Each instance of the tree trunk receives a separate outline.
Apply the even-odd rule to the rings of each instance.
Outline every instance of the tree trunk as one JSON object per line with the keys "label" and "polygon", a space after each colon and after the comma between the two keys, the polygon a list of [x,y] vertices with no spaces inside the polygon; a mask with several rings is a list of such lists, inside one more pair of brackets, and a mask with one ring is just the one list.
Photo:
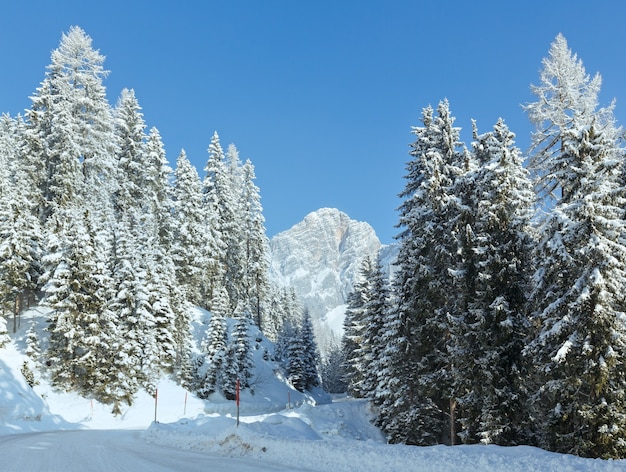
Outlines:
{"label": "tree trunk", "polygon": [[456,411],[457,403],[456,399],[451,398],[449,408],[450,430],[450,445],[456,445]]}
{"label": "tree trunk", "polygon": [[13,329],[13,333],[16,333],[17,329],[17,322],[19,311],[20,304],[19,301],[19,295],[16,295],[14,302],[14,306]]}

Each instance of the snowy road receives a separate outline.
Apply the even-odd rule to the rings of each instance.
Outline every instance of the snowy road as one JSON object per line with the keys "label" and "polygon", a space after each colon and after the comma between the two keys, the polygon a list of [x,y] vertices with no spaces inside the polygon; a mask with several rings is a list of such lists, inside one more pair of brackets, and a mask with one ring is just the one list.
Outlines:
{"label": "snowy road", "polygon": [[355,471],[416,472],[503,472],[626,472],[626,461],[608,461],[556,454],[525,446],[511,448],[492,446],[446,446],[420,447],[383,445],[362,441],[295,440],[263,437],[263,442],[269,446],[260,461],[258,448],[262,442],[248,444],[252,458],[228,457],[184,449],[181,440],[186,436],[192,446],[201,446],[204,440],[210,446],[210,437],[182,435],[177,438],[170,432],[170,439],[181,447],[176,449],[166,442],[159,444],[146,442],[141,431],[126,430],[75,430],[0,436],[0,472],[211,472],[215,471],[224,472],[351,472]]}
{"label": "snowy road", "polygon": [[138,431],[87,430],[85,431],[61,431],[4,436],[0,436],[0,470],[7,472],[111,472],[141,471],[160,472],[231,471],[244,472],[285,471],[279,466],[258,463],[258,461],[218,457],[198,452],[170,448],[145,442]]}

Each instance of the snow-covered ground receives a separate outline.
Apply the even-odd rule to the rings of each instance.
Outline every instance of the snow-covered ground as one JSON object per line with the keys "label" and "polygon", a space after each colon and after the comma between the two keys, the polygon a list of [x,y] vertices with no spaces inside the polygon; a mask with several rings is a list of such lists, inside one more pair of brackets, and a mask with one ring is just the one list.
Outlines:
{"label": "snow-covered ground", "polygon": [[289,388],[273,370],[271,363],[262,364],[256,373],[255,394],[243,393],[240,408],[240,422],[237,426],[235,403],[217,398],[210,402],[198,399],[167,379],[160,381],[157,402],[147,394],[140,394],[133,405],[118,417],[111,416],[109,407],[75,395],[55,392],[44,382],[31,390],[19,370],[24,360],[23,336],[29,324],[28,313],[18,334],[7,348],[0,350],[0,471],[152,471],[360,471],[508,471],[626,471],[626,461],[602,461],[550,453],[531,447],[465,446],[412,447],[386,444],[380,433],[370,422],[371,413],[366,402],[347,398],[330,398],[322,392],[304,396]]}

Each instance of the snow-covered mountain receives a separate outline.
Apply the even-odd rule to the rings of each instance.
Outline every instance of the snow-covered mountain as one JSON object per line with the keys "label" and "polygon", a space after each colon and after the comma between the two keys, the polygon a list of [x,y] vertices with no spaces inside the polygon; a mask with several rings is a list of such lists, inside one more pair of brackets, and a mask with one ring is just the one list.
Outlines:
{"label": "snow-covered mountain", "polygon": [[380,250],[381,261],[388,275],[393,274],[393,265],[397,252],[397,245],[381,245],[375,231],[368,223],[353,220],[346,214],[337,209],[323,208],[307,215],[303,220],[287,230],[273,237],[270,241],[270,279],[280,286],[293,288],[300,302],[310,310],[319,347],[323,354],[333,341],[341,338],[347,297],[352,290],[360,271],[363,259],[368,256],[375,260]]}
{"label": "snow-covered mountain", "polygon": [[321,318],[334,308],[345,303],[363,259],[368,255],[374,258],[382,246],[373,228],[367,223],[353,220],[346,214],[337,209],[323,208],[307,215],[303,220],[287,230],[273,237],[270,241],[270,278],[282,286],[293,287],[299,299],[310,311],[312,318],[317,319]]}

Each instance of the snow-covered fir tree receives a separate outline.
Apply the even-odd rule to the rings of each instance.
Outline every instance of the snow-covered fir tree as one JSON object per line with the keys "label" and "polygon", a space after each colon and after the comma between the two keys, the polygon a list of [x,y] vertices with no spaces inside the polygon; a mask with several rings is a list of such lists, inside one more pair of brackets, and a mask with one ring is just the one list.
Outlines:
{"label": "snow-covered fir tree", "polygon": [[26,335],[26,347],[25,354],[34,362],[41,362],[41,353],[40,340],[37,331],[33,322],[32,321]]}
{"label": "snow-covered fir tree", "polygon": [[[27,357],[22,366],[22,373],[31,387],[33,387],[39,383],[40,374],[39,373],[39,369],[41,366],[41,353],[39,337],[35,328],[35,324],[32,321],[26,334],[26,348],[25,353]],[[0,344],[2,344],[2,339],[0,339]]]}
{"label": "snow-covered fir tree", "polygon": [[302,318],[302,322],[299,331],[299,335],[303,348],[303,373],[305,389],[309,390],[320,385],[320,380],[318,368],[320,360],[320,356],[315,339],[312,322],[309,310],[305,308]]}
{"label": "snow-covered fir tree", "polygon": [[156,128],[152,128],[149,133],[145,145],[147,167],[144,193],[147,207],[145,229],[147,244],[143,246],[149,251],[144,255],[148,264],[147,269],[147,278],[150,285],[149,300],[155,321],[155,336],[159,347],[161,367],[167,370],[172,369],[184,358],[189,347],[189,315],[182,291],[176,283],[175,266],[171,254],[174,233],[172,211],[173,205],[170,181],[172,170],[168,165],[160,134]]}
{"label": "snow-covered fir tree", "polygon": [[359,398],[367,395],[362,388],[362,383],[366,375],[364,355],[366,355],[366,351],[363,347],[366,325],[365,307],[371,296],[371,285],[373,277],[372,261],[369,257],[365,257],[361,264],[358,281],[354,285],[353,291],[348,294],[344,322],[344,334],[342,339],[345,361],[344,370],[349,393],[353,396]]}
{"label": "snow-covered fir tree", "polygon": [[264,329],[262,322],[263,301],[266,297],[269,282],[267,278],[269,262],[268,257],[268,241],[265,229],[259,190],[255,183],[256,178],[253,164],[247,159],[241,169],[241,187],[239,201],[242,237],[240,243],[244,248],[243,258],[241,261],[243,276],[241,283],[244,300],[248,303],[253,313],[253,318],[256,324],[260,329]]}
{"label": "snow-covered fir tree", "polygon": [[241,258],[237,257],[240,249],[237,226],[236,197],[233,193],[232,181],[227,171],[224,153],[217,132],[213,136],[209,148],[209,156],[205,169],[205,176],[203,182],[203,193],[208,222],[215,231],[210,238],[220,258],[216,273],[209,274],[209,279],[213,288],[220,284],[226,287],[233,311],[240,299],[238,284],[242,277],[241,270]]}
{"label": "snow-covered fir tree", "polygon": [[536,288],[533,293],[534,320],[540,329],[526,351],[537,365],[537,387],[533,404],[542,420],[538,425],[541,446],[551,450],[593,457],[625,457],[626,451],[620,432],[626,427],[625,401],[626,373],[621,359],[626,353],[626,327],[623,322],[626,280],[626,248],[624,244],[624,191],[619,174],[623,160],[623,150],[619,148],[612,127],[593,122],[590,126],[571,132],[565,146],[566,152],[575,154],[581,165],[572,171],[579,174],[579,184],[573,187],[567,198],[559,201],[540,227],[541,235],[535,257],[539,265],[534,278]]}
{"label": "snow-covered fir tree", "polygon": [[221,391],[224,397],[228,400],[236,400],[237,386],[239,379],[239,374],[237,364],[235,358],[235,346],[231,343],[227,348],[224,359],[224,366],[221,372],[219,383],[221,387]]}
{"label": "snow-covered fir tree", "polygon": [[286,348],[286,362],[285,367],[287,378],[293,387],[297,390],[303,393],[306,389],[306,369],[304,357],[304,348],[299,329],[296,328],[291,331],[291,338],[288,340]]}
{"label": "snow-covered fir tree", "polygon": [[361,359],[361,367],[364,374],[360,384],[360,391],[368,398],[374,400],[377,392],[380,372],[384,367],[383,354],[385,347],[384,335],[386,319],[389,313],[391,301],[388,282],[379,259],[371,268],[370,277],[370,293],[363,309],[363,319],[364,327],[361,344],[358,349]]}
{"label": "snow-covered fir tree", "polygon": [[234,313],[234,323],[230,340],[230,348],[233,352],[234,362],[241,390],[251,387],[252,371],[254,366],[252,360],[252,347],[250,337],[250,329],[252,322],[250,309],[240,303]]}
{"label": "snow-covered fir tree", "polygon": [[127,220],[128,214],[118,223],[114,238],[113,271],[115,293],[110,302],[111,309],[118,318],[117,322],[119,337],[116,344],[119,348],[114,357],[114,361],[127,381],[126,392],[131,396],[142,386],[154,394],[155,383],[159,370],[159,349],[155,337],[155,321],[149,294],[150,288],[147,271],[147,262],[143,256],[142,250],[137,246],[142,243],[135,238]]}
{"label": "snow-covered fir tree", "polygon": [[[188,311],[181,288],[176,285],[174,262],[171,255],[174,236],[174,224],[172,219],[173,197],[170,179],[172,171],[167,162],[160,135],[156,128],[152,128],[147,136],[141,110],[133,90],[123,90],[115,110],[117,143],[117,173],[120,184],[114,197],[117,220],[118,243],[123,243],[123,247],[118,248],[118,257],[132,261],[136,273],[127,281],[135,286],[133,290],[122,290],[124,300],[118,306],[128,305],[131,297],[142,295],[141,300],[132,302],[142,306],[140,327],[152,330],[145,341],[155,348],[145,349],[146,354],[142,363],[152,366],[145,370],[151,373],[142,377],[150,390],[155,390],[150,385],[159,368],[171,369],[175,365],[181,367],[184,359],[188,359],[189,339],[189,326]],[[137,322],[136,317],[131,317],[131,325]],[[130,249],[135,254],[123,254]],[[136,332],[134,326],[131,331]]]}
{"label": "snow-covered fir tree", "polygon": [[121,214],[128,214],[128,221],[133,227],[141,223],[145,202],[142,194],[144,186],[146,164],[145,160],[144,145],[146,138],[145,132],[146,126],[141,108],[133,90],[123,89],[114,112],[116,143],[116,173],[119,184],[114,195],[115,210],[119,219]]}
{"label": "snow-covered fir tree", "polygon": [[[599,88],[599,75],[591,82],[585,75],[581,62],[567,50],[564,38],[559,35],[544,63],[542,82],[553,81],[552,100],[547,100],[543,93],[538,93],[538,102],[529,106],[536,126],[556,128],[560,145],[542,161],[541,172],[556,177],[563,191],[554,205],[540,221],[539,230],[540,239],[535,254],[537,270],[534,276],[533,305],[533,320],[537,330],[525,353],[537,365],[534,379],[533,416],[536,420],[539,445],[545,449],[593,457],[616,458],[626,457],[626,446],[621,432],[626,428],[624,369],[626,330],[623,320],[624,308],[626,250],[625,246],[623,169],[624,151],[620,144],[621,131],[615,127],[610,109],[596,109],[596,98]],[[562,102],[559,98],[573,95],[582,99]]]}
{"label": "snow-covered fir tree", "polygon": [[197,171],[189,161],[185,152],[181,151],[177,161],[175,172],[174,197],[174,206],[175,236],[172,247],[172,256],[175,264],[177,281],[181,287],[185,289],[187,299],[196,305],[207,307],[208,305],[203,299],[203,289],[206,282],[205,277],[207,265],[216,263],[212,258],[216,257],[207,253],[208,242],[206,237],[208,233],[206,228],[202,198],[202,184]]}
{"label": "snow-covered fir tree", "polygon": [[471,289],[466,296],[464,309],[451,316],[453,374],[459,405],[458,419],[462,429],[460,436],[465,443],[481,442],[508,445],[528,443],[526,390],[527,369],[521,353],[529,331],[527,295],[532,267],[531,250],[534,244],[531,234],[531,219],[534,206],[534,193],[519,150],[514,145],[514,136],[500,119],[492,131],[479,136],[476,131],[473,153],[478,168],[468,172],[464,178],[468,191],[464,196],[466,209],[472,216],[464,234],[466,254],[460,278],[472,277],[464,286]]}
{"label": "snow-covered fir tree", "polygon": [[147,230],[156,236],[156,243],[163,247],[165,253],[160,257],[169,257],[169,252],[173,241],[174,225],[172,214],[173,204],[173,190],[171,184],[173,171],[167,160],[164,147],[160,133],[156,127],[152,127],[149,131],[143,150],[144,154],[144,161],[147,166],[144,170],[143,189]]}
{"label": "snow-covered fir tree", "polygon": [[81,199],[83,203],[92,205],[91,211],[95,224],[105,227],[110,221],[109,195],[114,190],[116,182],[113,172],[114,166],[112,158],[114,153],[113,122],[102,80],[109,73],[103,68],[104,56],[92,48],[92,39],[79,27],[72,27],[67,34],[63,34],[59,47],[52,52],[51,60],[46,77],[33,96],[31,109],[27,110],[29,151],[28,157],[36,177],[35,182],[42,192],[40,215],[43,224],[46,217],[69,202]]}
{"label": "snow-covered fir tree", "polygon": [[48,272],[44,275],[46,296],[44,302],[53,309],[49,322],[50,341],[47,356],[51,369],[53,383],[62,388],[98,397],[99,387],[104,384],[102,377],[112,354],[108,348],[112,339],[111,326],[107,321],[107,289],[111,286],[98,256],[97,241],[98,235],[89,224],[90,219],[87,213],[76,210],[72,212],[57,212],[53,218],[60,227],[49,233],[48,255],[43,259]]}
{"label": "snow-covered fir tree", "polygon": [[548,56],[543,59],[543,67],[540,73],[540,85],[530,87],[538,99],[534,102],[527,104],[525,108],[531,121],[537,127],[532,135],[531,153],[528,166],[536,180],[538,194],[544,205],[550,205],[556,199],[567,196],[572,184],[571,177],[572,156],[565,158],[565,133],[569,130],[576,130],[582,125],[588,124],[588,117],[597,112],[609,118],[612,114],[612,106],[598,111],[598,96],[601,86],[601,76],[597,73],[592,79],[586,72],[582,62],[569,48],[564,36],[560,33],[551,45]]}
{"label": "snow-covered fir tree", "polygon": [[0,120],[0,294],[0,301],[3,313],[13,314],[12,331],[17,329],[19,313],[25,308],[37,288],[40,269],[40,257],[42,237],[39,221],[34,214],[34,205],[28,190],[30,186],[21,152],[21,142],[17,122],[5,115]]}
{"label": "snow-covered fir tree", "polygon": [[211,317],[201,345],[202,357],[197,374],[198,378],[198,395],[202,398],[206,398],[211,394],[220,388],[219,381],[223,372],[228,343],[228,330],[226,318],[231,315],[228,295],[224,287],[220,287],[215,294],[213,302],[211,304],[212,308]]}
{"label": "snow-covered fir tree", "polygon": [[332,342],[320,364],[320,375],[322,388],[328,393],[335,394],[347,393],[347,387],[345,369],[345,365],[346,361],[344,348],[340,343]]}
{"label": "snow-covered fir tree", "polygon": [[462,175],[466,153],[460,150],[459,129],[453,126],[454,120],[450,113],[448,102],[444,101],[439,104],[436,115],[431,107],[424,108],[421,120],[424,126],[413,129],[417,138],[410,153],[413,158],[407,165],[406,186],[400,195],[404,200],[400,207],[400,248],[397,262],[400,267],[394,283],[399,302],[387,318],[385,329],[385,348],[382,354],[386,367],[381,374],[385,381],[379,383],[377,396],[380,407],[377,421],[391,442],[425,445],[443,442],[454,443],[456,439],[456,400],[453,396],[450,360],[448,350],[450,338],[448,314],[458,306],[458,298],[451,270],[458,266],[458,241],[459,199],[452,193],[457,176]]}

